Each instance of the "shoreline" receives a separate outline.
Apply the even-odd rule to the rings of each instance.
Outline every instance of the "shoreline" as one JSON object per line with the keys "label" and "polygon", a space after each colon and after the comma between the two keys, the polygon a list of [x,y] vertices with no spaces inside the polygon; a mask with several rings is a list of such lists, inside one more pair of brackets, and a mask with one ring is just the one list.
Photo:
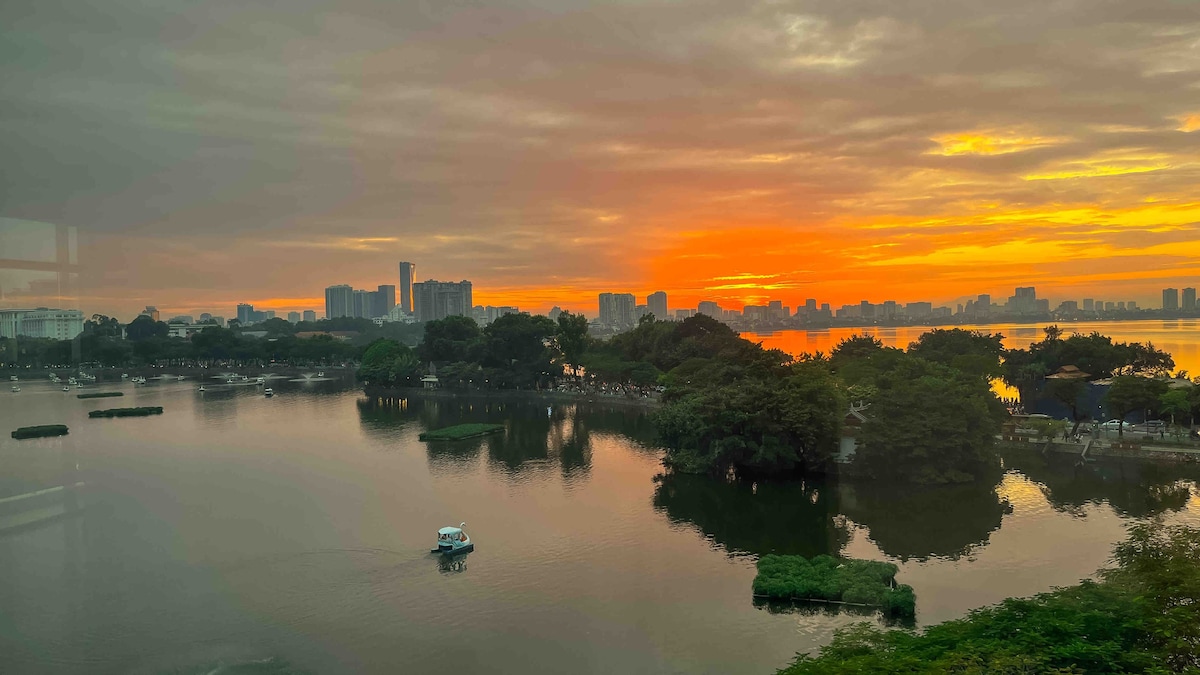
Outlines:
{"label": "shoreline", "polygon": [[401,388],[391,388],[368,386],[361,388],[365,395],[372,398],[389,399],[430,398],[435,399],[480,398],[496,400],[507,400],[516,399],[563,403],[583,403],[601,405],[611,405],[648,410],[655,410],[662,404],[658,398],[635,398],[611,395],[529,390],[474,390],[426,389],[413,387]]}

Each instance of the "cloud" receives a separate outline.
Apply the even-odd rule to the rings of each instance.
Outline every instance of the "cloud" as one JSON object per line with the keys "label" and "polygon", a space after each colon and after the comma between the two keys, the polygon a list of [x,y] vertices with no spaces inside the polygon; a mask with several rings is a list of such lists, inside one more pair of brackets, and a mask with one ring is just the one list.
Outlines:
{"label": "cloud", "polygon": [[[1160,277],[1136,274],[1136,264],[1179,272],[1194,268],[1200,147],[1200,16],[1193,4],[1152,0],[927,4],[913,0],[880,3],[810,0],[659,2],[392,3],[295,1],[287,10],[229,0],[199,3],[112,0],[99,7],[40,3],[34,9],[0,6],[1,215],[77,226],[95,240],[95,310],[180,307],[235,298],[316,299],[325,285],[391,283],[398,260],[416,260],[422,275],[475,281],[476,295],[523,306],[557,304],[592,311],[599,290],[665,289],[685,305],[713,295],[731,306],[773,295],[796,305],[804,292],[837,303],[891,294],[906,301],[985,292],[1001,295],[1012,280],[1075,291],[1089,283],[1118,285],[1150,297]],[[1174,236],[1169,247],[1141,257],[1126,236]],[[1082,255],[1120,271],[1104,278],[1066,263]],[[1086,248],[1045,243],[1087,240]]]}

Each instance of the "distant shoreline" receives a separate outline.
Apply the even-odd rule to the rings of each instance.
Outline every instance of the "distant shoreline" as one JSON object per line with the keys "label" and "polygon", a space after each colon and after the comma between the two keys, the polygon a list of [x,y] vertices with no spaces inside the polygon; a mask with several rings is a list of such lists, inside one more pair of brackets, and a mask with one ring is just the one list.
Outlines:
{"label": "distant shoreline", "polygon": [[639,398],[553,391],[523,390],[468,390],[408,388],[391,388],[367,386],[362,389],[366,395],[373,398],[389,398],[396,399],[419,398],[445,399],[466,398],[482,398],[496,400],[509,400],[516,399],[557,403],[585,403],[601,405],[612,405],[650,410],[658,408],[662,403],[656,398]]}

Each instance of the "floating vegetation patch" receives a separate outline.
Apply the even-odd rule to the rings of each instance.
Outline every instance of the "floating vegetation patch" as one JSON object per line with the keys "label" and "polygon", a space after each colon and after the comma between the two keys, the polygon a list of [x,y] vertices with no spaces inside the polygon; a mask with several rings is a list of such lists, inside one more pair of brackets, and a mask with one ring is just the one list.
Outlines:
{"label": "floating vegetation patch", "polygon": [[157,415],[163,413],[163,407],[149,407],[118,408],[110,409],[90,411],[89,418],[135,417]]}
{"label": "floating vegetation patch", "polygon": [[427,432],[420,434],[419,439],[423,441],[444,440],[461,440],[499,432],[504,430],[504,424],[489,424],[475,423],[473,424],[462,424]]}
{"label": "floating vegetation patch", "polygon": [[910,618],[915,617],[915,596],[910,585],[896,585],[895,578],[898,568],[893,563],[842,558],[820,555],[807,559],[801,556],[775,555],[763,555],[757,565],[758,573],[753,582],[753,593],[757,597],[779,600],[797,600],[841,603],[879,608],[887,617]]}
{"label": "floating vegetation patch", "polygon": [[11,432],[11,437],[15,439],[23,439],[49,437],[59,436],[68,434],[68,427],[65,425],[41,425],[37,426],[21,427]]}
{"label": "floating vegetation patch", "polygon": [[76,395],[78,399],[90,399],[97,398],[120,397],[124,396],[123,392],[94,392]]}

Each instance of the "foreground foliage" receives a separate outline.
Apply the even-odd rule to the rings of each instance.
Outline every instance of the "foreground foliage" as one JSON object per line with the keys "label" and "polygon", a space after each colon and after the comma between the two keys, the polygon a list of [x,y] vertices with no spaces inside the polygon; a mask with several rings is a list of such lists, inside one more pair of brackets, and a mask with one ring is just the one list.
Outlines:
{"label": "foreground foliage", "polygon": [[801,556],[781,555],[763,555],[758,562],[758,573],[753,582],[753,591],[756,596],[785,600],[818,600],[867,605],[880,608],[888,617],[912,618],[915,614],[915,597],[911,586],[895,584],[896,565],[886,562],[836,558],[826,555],[820,555],[807,559]]}
{"label": "foreground foliage", "polygon": [[931,626],[919,633],[900,630],[882,630],[864,623],[840,632],[817,658],[803,657],[782,672],[791,675],[820,675],[869,673],[1200,673],[1200,530],[1149,523],[1133,527],[1128,540],[1116,547],[1114,558],[1118,568],[1101,572],[1101,582],[1084,581],[1080,585],[1022,599],[1009,599],[997,605],[973,611],[968,617]]}

